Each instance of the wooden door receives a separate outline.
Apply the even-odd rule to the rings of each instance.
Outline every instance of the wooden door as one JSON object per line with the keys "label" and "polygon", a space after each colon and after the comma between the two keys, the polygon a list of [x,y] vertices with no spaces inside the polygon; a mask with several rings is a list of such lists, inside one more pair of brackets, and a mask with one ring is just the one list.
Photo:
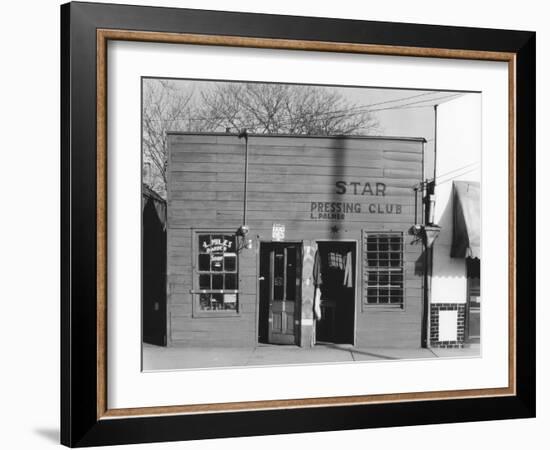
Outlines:
{"label": "wooden door", "polygon": [[296,332],[295,318],[299,309],[298,305],[300,294],[301,276],[300,272],[301,266],[301,253],[299,244],[274,243],[262,245],[263,259],[267,262],[263,266],[265,271],[261,275],[266,288],[261,290],[267,297],[268,315],[268,342],[275,344],[295,344]]}

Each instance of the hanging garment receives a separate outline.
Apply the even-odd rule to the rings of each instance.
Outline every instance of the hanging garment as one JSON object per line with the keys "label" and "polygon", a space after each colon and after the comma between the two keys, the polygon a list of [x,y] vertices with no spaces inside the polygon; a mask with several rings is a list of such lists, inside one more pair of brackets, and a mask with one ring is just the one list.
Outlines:
{"label": "hanging garment", "polygon": [[345,271],[344,275],[344,279],[343,282],[344,286],[349,288],[353,287],[352,261],[352,252],[348,251],[345,258],[344,271]]}
{"label": "hanging garment", "polygon": [[314,303],[313,307],[315,319],[317,320],[321,320],[322,316],[321,309],[320,303],[321,305],[321,291],[319,287],[315,287],[314,299]]}
{"label": "hanging garment", "polygon": [[321,257],[318,249],[315,254],[314,261],[312,277],[313,277],[314,289],[314,298],[313,307],[314,315],[316,320],[321,320],[321,309],[320,305],[321,299],[321,291],[319,286],[322,285],[322,277],[321,273],[322,269]]}
{"label": "hanging garment", "polygon": [[314,286],[318,286],[322,284],[322,277],[321,273],[322,271],[322,267],[321,258],[319,250],[317,250],[315,254],[314,260],[313,271],[312,275]]}

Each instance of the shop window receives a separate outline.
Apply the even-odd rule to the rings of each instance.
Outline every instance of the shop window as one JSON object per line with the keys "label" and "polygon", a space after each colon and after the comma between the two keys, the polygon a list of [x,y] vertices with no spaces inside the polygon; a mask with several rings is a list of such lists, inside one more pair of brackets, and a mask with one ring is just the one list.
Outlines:
{"label": "shop window", "polygon": [[396,308],[403,308],[404,299],[403,241],[402,233],[363,233],[363,297],[365,306],[380,306]]}
{"label": "shop window", "polygon": [[236,247],[236,238],[235,234],[201,232],[195,234],[194,238],[196,243],[194,277],[195,275],[195,287],[193,291],[194,301],[194,311],[207,314],[217,312],[238,313],[238,267]]}

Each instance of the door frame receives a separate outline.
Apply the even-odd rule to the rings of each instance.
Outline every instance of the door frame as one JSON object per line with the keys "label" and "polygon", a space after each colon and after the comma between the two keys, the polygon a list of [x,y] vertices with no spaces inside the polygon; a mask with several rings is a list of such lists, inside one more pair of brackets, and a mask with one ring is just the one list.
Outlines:
{"label": "door frame", "polygon": [[[464,343],[466,344],[481,343],[481,303],[479,309],[479,317],[480,325],[479,336],[473,337],[470,336],[470,325],[471,303],[472,284],[475,279],[481,280],[480,261],[477,263],[473,260],[469,261],[467,257],[465,260],[466,266],[466,298],[464,320]],[[469,264],[475,264],[479,264],[479,271],[478,276],[470,276]],[[479,281],[478,292],[481,301],[481,285]],[[475,268],[471,270],[476,274],[477,272]]]}
{"label": "door frame", "polygon": [[[358,251],[359,240],[355,239],[311,239],[318,244],[319,243],[334,242],[355,243],[355,275],[354,298],[354,303],[353,326],[353,340],[352,345],[355,346],[357,341],[357,316],[359,296],[358,295],[358,286],[360,281],[359,276],[359,249]],[[313,337],[313,345],[317,345],[317,339],[315,331]],[[314,316],[313,325],[313,329],[315,330],[317,321]]]}
{"label": "door frame", "polygon": [[[261,298],[260,300],[261,292],[260,283],[261,273],[260,275],[261,257],[262,245],[283,244],[298,245],[299,247],[301,258],[301,262],[303,262],[303,240],[276,241],[270,240],[258,240],[258,243],[256,253],[256,289],[257,295],[255,325],[255,336],[256,345],[262,344],[259,337],[260,327],[259,321],[261,314]],[[295,304],[295,321],[296,319],[296,315],[299,310],[300,313],[300,324],[299,329],[301,326],[302,296],[301,290],[300,292],[300,303],[298,311]],[[295,331],[294,345],[300,345],[300,333]],[[303,266],[299,269],[302,270]]]}
{"label": "door frame", "polygon": [[471,337],[470,334],[470,324],[471,302],[471,297],[470,292],[472,280],[472,277],[467,277],[467,295],[465,307],[464,328],[464,343],[469,344],[476,343],[480,343],[481,339],[481,304],[479,308],[479,313],[480,327],[479,336]]}

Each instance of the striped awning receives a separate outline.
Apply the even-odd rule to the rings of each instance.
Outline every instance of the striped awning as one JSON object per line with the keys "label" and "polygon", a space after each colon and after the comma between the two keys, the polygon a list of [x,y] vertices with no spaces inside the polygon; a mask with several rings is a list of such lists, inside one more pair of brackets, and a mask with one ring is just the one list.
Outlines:
{"label": "striped awning", "polygon": [[461,181],[453,181],[453,240],[451,252],[451,257],[464,258],[480,258],[480,236],[481,232],[480,211],[480,187],[479,182]]}

